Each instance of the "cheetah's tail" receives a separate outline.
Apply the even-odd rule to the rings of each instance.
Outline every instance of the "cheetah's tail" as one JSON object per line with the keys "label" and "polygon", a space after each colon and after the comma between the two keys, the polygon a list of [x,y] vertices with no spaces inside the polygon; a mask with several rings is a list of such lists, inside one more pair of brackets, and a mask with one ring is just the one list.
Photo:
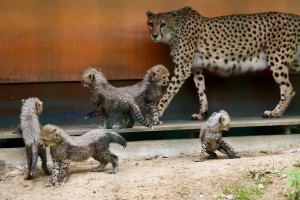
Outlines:
{"label": "cheetah's tail", "polygon": [[28,180],[33,178],[34,171],[35,171],[37,167],[38,157],[38,149],[36,144],[35,142],[31,144],[32,145],[26,147],[26,150],[28,162],[28,175],[26,179]]}
{"label": "cheetah's tail", "polygon": [[122,136],[115,132],[109,132],[105,133],[109,136],[111,142],[114,142],[119,144],[123,147],[121,148],[125,148],[127,146],[127,142]]}

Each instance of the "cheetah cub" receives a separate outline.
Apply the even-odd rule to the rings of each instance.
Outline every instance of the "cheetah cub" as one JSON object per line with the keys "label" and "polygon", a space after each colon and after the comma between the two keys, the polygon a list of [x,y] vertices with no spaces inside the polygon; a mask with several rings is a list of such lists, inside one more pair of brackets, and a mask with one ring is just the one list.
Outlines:
{"label": "cheetah cub", "polygon": [[[142,111],[146,110],[146,116],[149,123],[157,125],[161,123],[159,120],[157,109],[158,103],[163,94],[163,87],[169,83],[169,75],[170,75],[168,70],[165,66],[161,65],[157,65],[150,68],[144,76],[143,80],[131,86],[121,87],[117,88],[118,91],[125,92],[132,96]],[[100,114],[95,110],[86,115],[86,118],[94,117]],[[127,126],[126,128],[132,128]]]}
{"label": "cheetah cub", "polygon": [[123,137],[118,134],[114,132],[106,132],[102,129],[98,129],[92,130],[80,136],[70,136],[66,133],[62,129],[58,127],[53,125],[48,124],[43,126],[41,132],[41,143],[46,147],[50,146],[50,153],[53,161],[54,167],[52,173],[52,185],[59,185],[63,180],[69,170],[69,166],[71,161],[82,161],[86,160],[91,157],[98,161],[99,161],[100,165],[90,170],[93,172],[98,172],[103,171],[109,161],[112,165],[112,168],[107,172],[110,174],[114,174],[117,172],[118,164],[118,157],[110,152],[109,148],[110,142],[115,142],[119,144],[124,148],[127,146],[127,142]]}
{"label": "cheetah cub", "polygon": [[46,175],[51,175],[51,173],[47,166],[47,162],[46,149],[40,145],[40,128],[41,126],[39,120],[39,116],[41,115],[43,108],[43,104],[38,98],[33,97],[22,100],[22,105],[20,117],[21,124],[18,128],[22,135],[25,144],[25,148],[27,157],[28,171],[27,180],[32,179],[35,170],[37,166],[38,156],[40,156],[42,163],[42,168]]}
{"label": "cheetah cub", "polygon": [[214,151],[218,150],[222,153],[227,155],[231,158],[240,158],[240,155],[228,144],[222,139],[222,131],[228,131],[230,127],[230,122],[231,120],[229,115],[226,111],[222,110],[218,111],[220,112],[214,112],[209,118],[205,124],[201,128],[199,137],[201,142],[202,148],[199,159],[194,162],[204,162],[205,152],[209,154],[208,158],[212,159],[217,158],[217,155]]}
{"label": "cheetah cub", "polygon": [[[82,77],[82,86],[88,88],[91,94],[91,100],[96,108],[96,112],[100,115],[100,126],[104,126],[104,128],[108,128],[119,129],[126,127],[132,127],[135,122],[134,117],[143,125],[147,127],[151,128],[151,126],[143,117],[139,107],[135,101],[133,97],[125,92],[120,91],[115,87],[108,83],[107,79],[104,76],[100,69],[88,68],[83,72]],[[120,124],[112,124],[110,119],[117,119]]]}

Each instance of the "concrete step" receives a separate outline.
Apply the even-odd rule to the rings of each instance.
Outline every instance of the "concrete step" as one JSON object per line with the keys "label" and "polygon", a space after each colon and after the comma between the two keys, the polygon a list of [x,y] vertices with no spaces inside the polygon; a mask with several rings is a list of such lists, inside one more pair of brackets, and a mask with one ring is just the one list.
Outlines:
{"label": "concrete step", "polygon": [[[190,154],[196,152],[200,152],[201,147],[200,144],[199,139],[177,139],[173,140],[156,140],[142,141],[128,142],[128,147],[124,149],[119,146],[118,144],[112,143],[110,148],[112,152],[119,156],[120,159],[129,158],[145,157],[160,156],[172,157],[173,156],[178,156],[182,154]],[[276,150],[282,147],[286,147],[290,145],[300,145],[300,134],[292,134],[288,135],[280,135],[258,136],[223,137],[237,152],[248,151],[261,151]],[[16,165],[22,164],[26,164],[26,156],[24,148],[0,148],[0,159],[1,163],[11,164]],[[49,161],[51,160],[48,148],[48,153]]]}

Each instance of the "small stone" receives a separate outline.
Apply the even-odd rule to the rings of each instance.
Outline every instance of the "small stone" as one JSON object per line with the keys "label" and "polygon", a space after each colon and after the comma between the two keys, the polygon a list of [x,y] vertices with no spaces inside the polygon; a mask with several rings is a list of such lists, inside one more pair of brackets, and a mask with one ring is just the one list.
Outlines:
{"label": "small stone", "polygon": [[226,199],[231,200],[233,199],[233,195],[229,194],[231,195],[227,195],[226,198]]}
{"label": "small stone", "polygon": [[200,194],[199,196],[200,198],[204,198],[204,195]]}
{"label": "small stone", "polygon": [[283,178],[286,178],[287,176],[288,175],[284,173],[280,176]]}
{"label": "small stone", "polygon": [[288,151],[291,153],[296,153],[297,151],[297,149],[292,149]]}
{"label": "small stone", "polygon": [[263,184],[259,184],[258,187],[258,189],[264,189],[264,185]]}

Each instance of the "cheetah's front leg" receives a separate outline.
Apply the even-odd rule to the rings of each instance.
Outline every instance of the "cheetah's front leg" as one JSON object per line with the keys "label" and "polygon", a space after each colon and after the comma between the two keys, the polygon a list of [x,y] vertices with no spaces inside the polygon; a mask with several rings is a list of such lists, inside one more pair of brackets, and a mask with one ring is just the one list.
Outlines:
{"label": "cheetah's front leg", "polygon": [[201,120],[205,119],[208,111],[208,103],[205,91],[205,80],[201,70],[193,69],[193,76],[194,74],[193,80],[197,89],[197,91],[199,99],[199,114],[193,114],[191,118],[193,119],[191,120]]}
{"label": "cheetah's front leg", "polygon": [[208,143],[207,142],[203,142],[201,146],[201,150],[199,158],[193,162],[203,162],[205,159],[205,153],[207,150]]}
{"label": "cheetah's front leg", "polygon": [[150,124],[157,125],[161,124],[161,121],[159,120],[157,108],[156,109],[155,103],[148,103],[147,106],[147,118]]}
{"label": "cheetah's front leg", "polygon": [[53,165],[52,176],[52,185],[54,186],[59,184],[58,178],[59,180],[60,167],[60,165],[61,167],[60,162],[56,161],[53,161]]}
{"label": "cheetah's front leg", "polygon": [[71,161],[72,160],[63,160],[61,163],[60,170],[58,178],[58,182],[63,182],[63,180],[67,173],[68,172]]}
{"label": "cheetah's front leg", "polygon": [[175,95],[176,94],[177,94],[179,90],[182,86],[184,82],[191,74],[191,66],[189,65],[185,67],[183,66],[177,65],[175,68],[174,72],[174,76],[172,77],[166,90],[162,98],[161,98],[157,107],[157,109],[159,117],[163,117],[162,116],[164,112]]}

